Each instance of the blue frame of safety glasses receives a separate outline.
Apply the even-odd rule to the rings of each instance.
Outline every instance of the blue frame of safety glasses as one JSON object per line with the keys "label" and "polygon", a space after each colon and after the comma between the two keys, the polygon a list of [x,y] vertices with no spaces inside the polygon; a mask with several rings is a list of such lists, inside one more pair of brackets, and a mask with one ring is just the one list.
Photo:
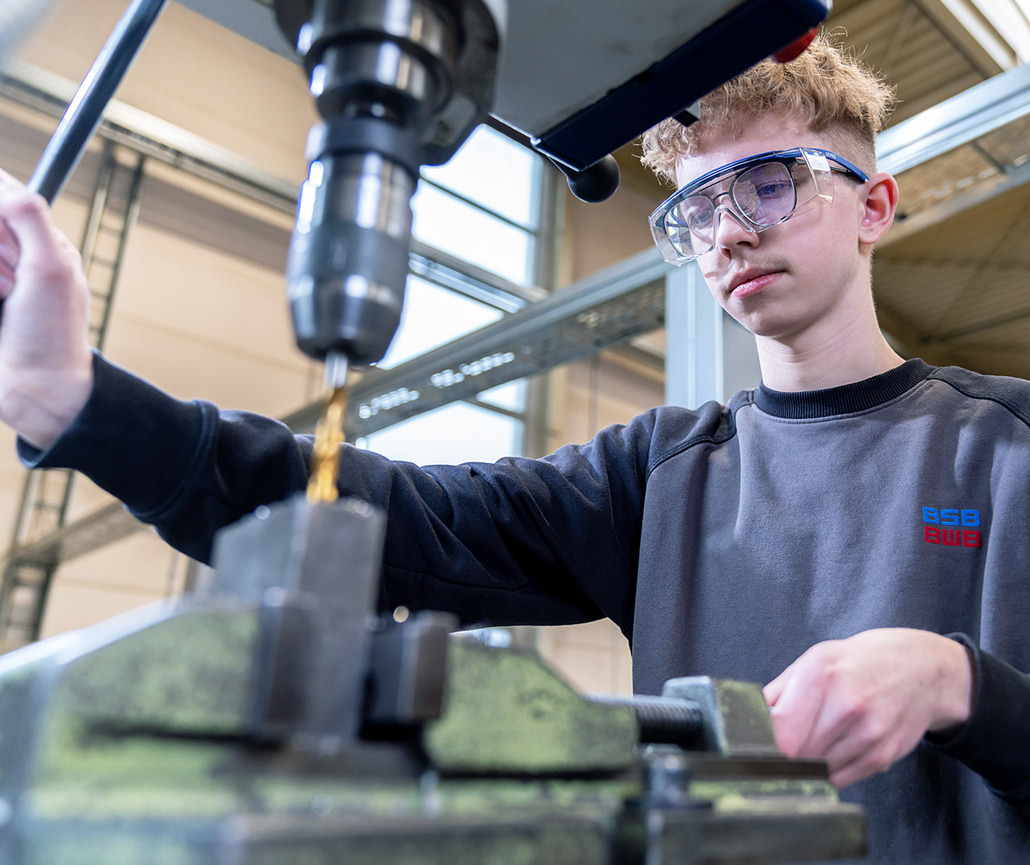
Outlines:
{"label": "blue frame of safety glasses", "polygon": [[[696,259],[702,253],[692,256],[685,256],[672,249],[665,249],[669,244],[663,228],[668,213],[681,202],[721,177],[745,169],[749,169],[765,163],[801,160],[809,161],[805,153],[818,154],[827,160],[829,170],[849,175],[863,183],[870,178],[864,171],[849,161],[826,149],[797,147],[784,150],[763,152],[731,162],[707,172],[675,192],[653,211],[649,219],[649,225],[656,243],[665,260],[670,263],[680,265]],[[793,211],[781,221],[785,221],[793,215]],[[772,226],[763,226],[760,230]]]}

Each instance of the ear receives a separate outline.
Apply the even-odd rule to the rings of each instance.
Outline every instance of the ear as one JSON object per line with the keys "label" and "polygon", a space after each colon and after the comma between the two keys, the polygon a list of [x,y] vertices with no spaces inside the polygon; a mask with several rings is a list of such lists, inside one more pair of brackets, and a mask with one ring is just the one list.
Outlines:
{"label": "ear", "polygon": [[861,244],[871,246],[880,240],[893,223],[899,199],[899,190],[897,182],[892,175],[883,172],[873,175],[859,190],[859,214],[858,237]]}

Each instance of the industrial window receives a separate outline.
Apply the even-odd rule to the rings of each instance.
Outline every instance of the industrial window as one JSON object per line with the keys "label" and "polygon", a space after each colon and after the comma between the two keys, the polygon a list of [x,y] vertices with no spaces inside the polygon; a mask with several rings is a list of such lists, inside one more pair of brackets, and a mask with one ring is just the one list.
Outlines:
{"label": "industrial window", "polygon": [[516,284],[528,284],[534,282],[536,231],[539,227],[541,162],[538,156],[487,127],[480,127],[469,139],[451,161],[442,166],[425,168],[413,201],[414,218],[413,233],[417,239],[494,273]]}
{"label": "industrial window", "polygon": [[[513,293],[498,290],[498,283],[531,286],[537,277],[544,175],[540,158],[485,126],[479,128],[450,162],[443,166],[426,168],[413,201],[414,219],[413,234],[430,259],[439,251],[464,274],[460,285],[441,285],[430,270],[423,276],[409,275],[401,325],[388,354],[378,366],[389,369],[502,318],[505,312],[513,311]],[[476,399],[436,409],[360,438],[355,443],[393,458],[424,464],[491,460],[524,452],[527,383],[519,380],[479,394]],[[479,269],[495,274],[500,280],[484,281]]]}
{"label": "industrial window", "polygon": [[496,321],[504,315],[501,309],[479,302],[414,275],[408,276],[401,324],[386,356],[376,366],[389,369],[476,329]]}

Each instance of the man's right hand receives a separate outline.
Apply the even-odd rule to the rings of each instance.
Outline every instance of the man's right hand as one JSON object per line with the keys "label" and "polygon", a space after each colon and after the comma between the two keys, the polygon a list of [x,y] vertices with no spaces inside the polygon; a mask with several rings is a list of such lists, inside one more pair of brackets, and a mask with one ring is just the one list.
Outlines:
{"label": "man's right hand", "polygon": [[0,298],[4,299],[0,324],[0,419],[36,447],[46,450],[62,435],[88,400],[93,385],[92,358],[88,337],[89,290],[79,253],[70,241],[53,225],[49,205],[8,174],[0,170]]}

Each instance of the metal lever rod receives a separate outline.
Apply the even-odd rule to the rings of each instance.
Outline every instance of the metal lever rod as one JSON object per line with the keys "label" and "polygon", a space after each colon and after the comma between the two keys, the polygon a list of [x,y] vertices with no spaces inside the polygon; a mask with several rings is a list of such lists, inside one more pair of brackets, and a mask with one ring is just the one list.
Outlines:
{"label": "metal lever rod", "polygon": [[49,202],[53,202],[74,170],[101,120],[105,108],[120,84],[165,4],[166,0],[133,0],[120,20],[84,79],[40,160],[28,184],[29,189],[40,194]]}

